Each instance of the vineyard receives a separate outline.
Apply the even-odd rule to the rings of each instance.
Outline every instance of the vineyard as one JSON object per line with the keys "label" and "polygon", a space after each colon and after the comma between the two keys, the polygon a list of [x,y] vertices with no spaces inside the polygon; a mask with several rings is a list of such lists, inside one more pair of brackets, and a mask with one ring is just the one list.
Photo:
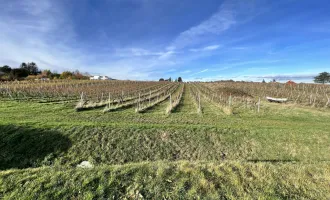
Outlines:
{"label": "vineyard", "polygon": [[[117,81],[55,80],[57,81],[11,82],[0,82],[0,199],[18,199],[22,197],[29,199],[233,199],[330,199],[329,151],[330,135],[329,123],[330,119],[330,85],[298,84],[231,82],[195,82],[187,83],[177,82]],[[287,103],[270,103],[265,97],[288,98]],[[81,167],[87,162],[87,167]]]}
{"label": "vineyard", "polygon": [[75,101],[81,99],[88,102],[98,103],[107,100],[109,94],[111,94],[114,99],[123,99],[133,98],[140,93],[144,93],[148,91],[158,89],[164,83],[156,82],[121,81],[70,81],[66,80],[64,81],[44,81],[22,82],[10,82],[0,83],[0,93],[2,100],[12,100],[46,102],[69,101]]}
{"label": "vineyard", "polygon": [[[246,83],[220,82],[218,83],[203,83],[202,85],[208,87],[212,90],[217,94],[221,93],[222,95],[224,94],[228,96],[228,94],[232,94],[237,97],[248,96],[256,98],[257,97],[265,98],[267,96],[283,98],[284,97],[289,99],[289,103],[296,104],[304,106],[319,107],[320,108],[324,107],[326,108],[330,106],[330,85],[310,84],[292,84],[270,83]],[[238,99],[239,101],[243,99]]]}
{"label": "vineyard", "polygon": [[[135,107],[137,113],[142,112],[170,98],[170,106],[166,109],[166,113],[170,113],[180,102],[184,86],[180,87],[180,83],[166,82],[119,81],[85,81],[59,81],[13,82],[6,82],[0,83],[0,99],[3,101],[32,101],[42,103],[59,102],[77,102],[75,107],[76,111],[80,111],[99,108],[104,108],[102,112],[109,112],[131,107]],[[288,104],[292,104],[309,107],[322,108],[330,108],[330,85],[304,84],[298,84],[292,85],[277,83],[217,82],[209,82],[207,83],[186,83],[188,90],[196,105],[198,114],[202,112],[201,98],[207,100],[207,102],[215,105],[221,109],[224,113],[231,114],[238,110],[260,110],[261,101],[265,101],[266,96],[284,98],[289,98]],[[174,92],[178,95],[173,96]],[[181,91],[178,93],[179,87]]]}

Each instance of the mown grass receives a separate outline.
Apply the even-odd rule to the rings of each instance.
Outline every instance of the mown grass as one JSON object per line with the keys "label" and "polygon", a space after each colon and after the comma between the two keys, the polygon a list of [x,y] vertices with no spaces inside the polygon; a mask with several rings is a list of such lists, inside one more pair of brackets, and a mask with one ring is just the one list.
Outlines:
{"label": "mown grass", "polygon": [[[169,116],[164,113],[169,102],[164,102],[145,113],[135,113],[134,107],[104,114],[100,108],[77,113],[73,110],[75,103],[52,104],[0,101],[0,171],[0,197],[11,199],[19,198],[28,199],[98,199],[103,198],[116,199],[120,198],[173,199],[190,199],[194,198],[217,199],[328,199],[330,194],[329,169],[330,153],[330,112],[326,110],[288,105],[273,104],[262,102],[260,114],[253,110],[237,110],[237,114],[227,115],[220,109],[202,98],[203,113],[199,114],[186,86],[181,104]],[[75,168],[83,160],[91,161],[96,168],[85,170]]]}
{"label": "mown grass", "polygon": [[49,165],[52,159],[58,156],[61,152],[65,151],[70,148],[71,144],[71,140],[64,135],[57,131],[51,130],[29,128],[27,127],[17,127],[12,125],[6,126],[0,125],[0,166],[0,170],[14,168],[19,168],[36,167],[40,166],[44,164]]}
{"label": "mown grass", "polygon": [[[1,135],[2,149],[0,167],[7,168],[5,163],[14,163],[23,159],[27,159],[29,154],[36,155],[40,152],[44,153],[36,164],[34,160],[23,162],[28,164],[9,165],[17,168],[36,166],[46,157],[49,165],[55,164],[74,166],[83,161],[88,160],[95,164],[122,164],[134,162],[166,160],[170,161],[185,160],[197,161],[202,160],[216,161],[229,160],[262,161],[294,161],[313,162],[330,160],[329,147],[330,140],[328,132],[313,130],[308,130],[303,133],[291,130],[269,128],[258,131],[239,128],[226,128],[212,127],[184,126],[162,128],[157,126],[153,127],[135,125],[130,127],[116,126],[104,126],[60,127],[47,130],[41,128],[37,129],[21,126],[0,126]],[[35,136],[29,136],[29,131],[25,132],[23,130],[34,130]],[[56,139],[51,133],[56,132]],[[18,131],[18,136],[14,135]],[[65,142],[60,143],[61,139]],[[67,147],[70,142],[70,148]]]}
{"label": "mown grass", "polygon": [[229,162],[216,163],[210,162],[182,162],[160,162],[98,167],[93,169],[78,169],[44,168],[20,170],[11,170],[0,172],[0,197],[7,199],[22,197],[26,199],[330,199],[330,166],[326,164],[309,164],[305,165],[284,163],[284,164]]}

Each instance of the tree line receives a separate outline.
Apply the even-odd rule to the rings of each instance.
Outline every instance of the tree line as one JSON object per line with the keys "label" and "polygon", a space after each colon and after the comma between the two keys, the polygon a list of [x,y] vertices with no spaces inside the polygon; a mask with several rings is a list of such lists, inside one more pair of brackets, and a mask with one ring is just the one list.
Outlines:
{"label": "tree line", "polygon": [[89,79],[90,74],[86,73],[81,73],[77,70],[72,72],[70,71],[65,71],[60,74],[54,71],[53,73],[51,70],[40,70],[35,62],[27,63],[23,62],[18,68],[12,68],[7,65],[2,66],[4,67],[0,67],[0,80],[7,81],[17,80],[21,80],[26,79],[26,80],[45,79]]}
{"label": "tree line", "polygon": [[[172,82],[172,78],[171,77],[168,79],[160,78],[159,81],[165,81]],[[176,78],[174,82],[182,82],[182,78],[180,77],[177,78],[177,80]]]}

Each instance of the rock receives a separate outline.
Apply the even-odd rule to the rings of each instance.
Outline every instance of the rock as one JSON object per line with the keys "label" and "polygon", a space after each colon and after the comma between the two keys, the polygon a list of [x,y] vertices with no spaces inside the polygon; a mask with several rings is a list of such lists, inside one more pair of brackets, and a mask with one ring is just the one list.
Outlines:
{"label": "rock", "polygon": [[81,163],[77,165],[77,167],[82,168],[93,168],[94,166],[88,161],[85,161],[81,162]]}

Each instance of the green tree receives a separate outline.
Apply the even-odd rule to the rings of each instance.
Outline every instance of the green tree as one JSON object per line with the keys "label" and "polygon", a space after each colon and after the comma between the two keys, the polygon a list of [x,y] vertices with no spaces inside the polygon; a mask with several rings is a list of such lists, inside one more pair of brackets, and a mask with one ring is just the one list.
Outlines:
{"label": "green tree", "polygon": [[160,78],[159,81],[165,81],[164,78]]}
{"label": "green tree", "polygon": [[76,79],[82,80],[85,79],[89,79],[89,77],[88,76],[84,76],[81,72],[78,71],[80,70],[76,70],[73,74],[73,77],[71,78]]}
{"label": "green tree", "polygon": [[323,83],[321,84],[329,83],[330,81],[330,73],[326,72],[323,72],[318,75],[319,76],[314,77],[314,82],[317,83]]}
{"label": "green tree", "polygon": [[21,79],[27,77],[29,75],[29,71],[27,69],[21,68],[14,68],[16,69],[12,69],[10,75],[10,79],[14,80],[17,79]]}
{"label": "green tree", "polygon": [[62,74],[60,76],[61,79],[71,79],[73,75],[73,73],[69,71],[66,71],[62,72]]}
{"label": "green tree", "polygon": [[40,73],[38,67],[36,63],[32,62],[27,64],[23,62],[20,67],[21,68],[26,69],[29,73],[29,75],[36,75]]}
{"label": "green tree", "polygon": [[60,79],[61,74],[54,72],[51,74],[51,78],[54,79]]}
{"label": "green tree", "polygon": [[263,79],[262,83],[266,83],[267,82]]}
{"label": "green tree", "polygon": [[0,71],[4,73],[5,74],[10,74],[10,73],[12,69],[7,65],[2,66],[4,67],[0,67]]}
{"label": "green tree", "polygon": [[182,78],[180,77],[178,77],[178,82],[182,82]]}
{"label": "green tree", "polygon": [[31,75],[36,75],[40,73],[40,72],[36,63],[32,62],[30,63],[28,63],[28,70]]}
{"label": "green tree", "polygon": [[20,66],[20,68],[25,68],[26,70],[27,66],[27,65],[24,61]]}

